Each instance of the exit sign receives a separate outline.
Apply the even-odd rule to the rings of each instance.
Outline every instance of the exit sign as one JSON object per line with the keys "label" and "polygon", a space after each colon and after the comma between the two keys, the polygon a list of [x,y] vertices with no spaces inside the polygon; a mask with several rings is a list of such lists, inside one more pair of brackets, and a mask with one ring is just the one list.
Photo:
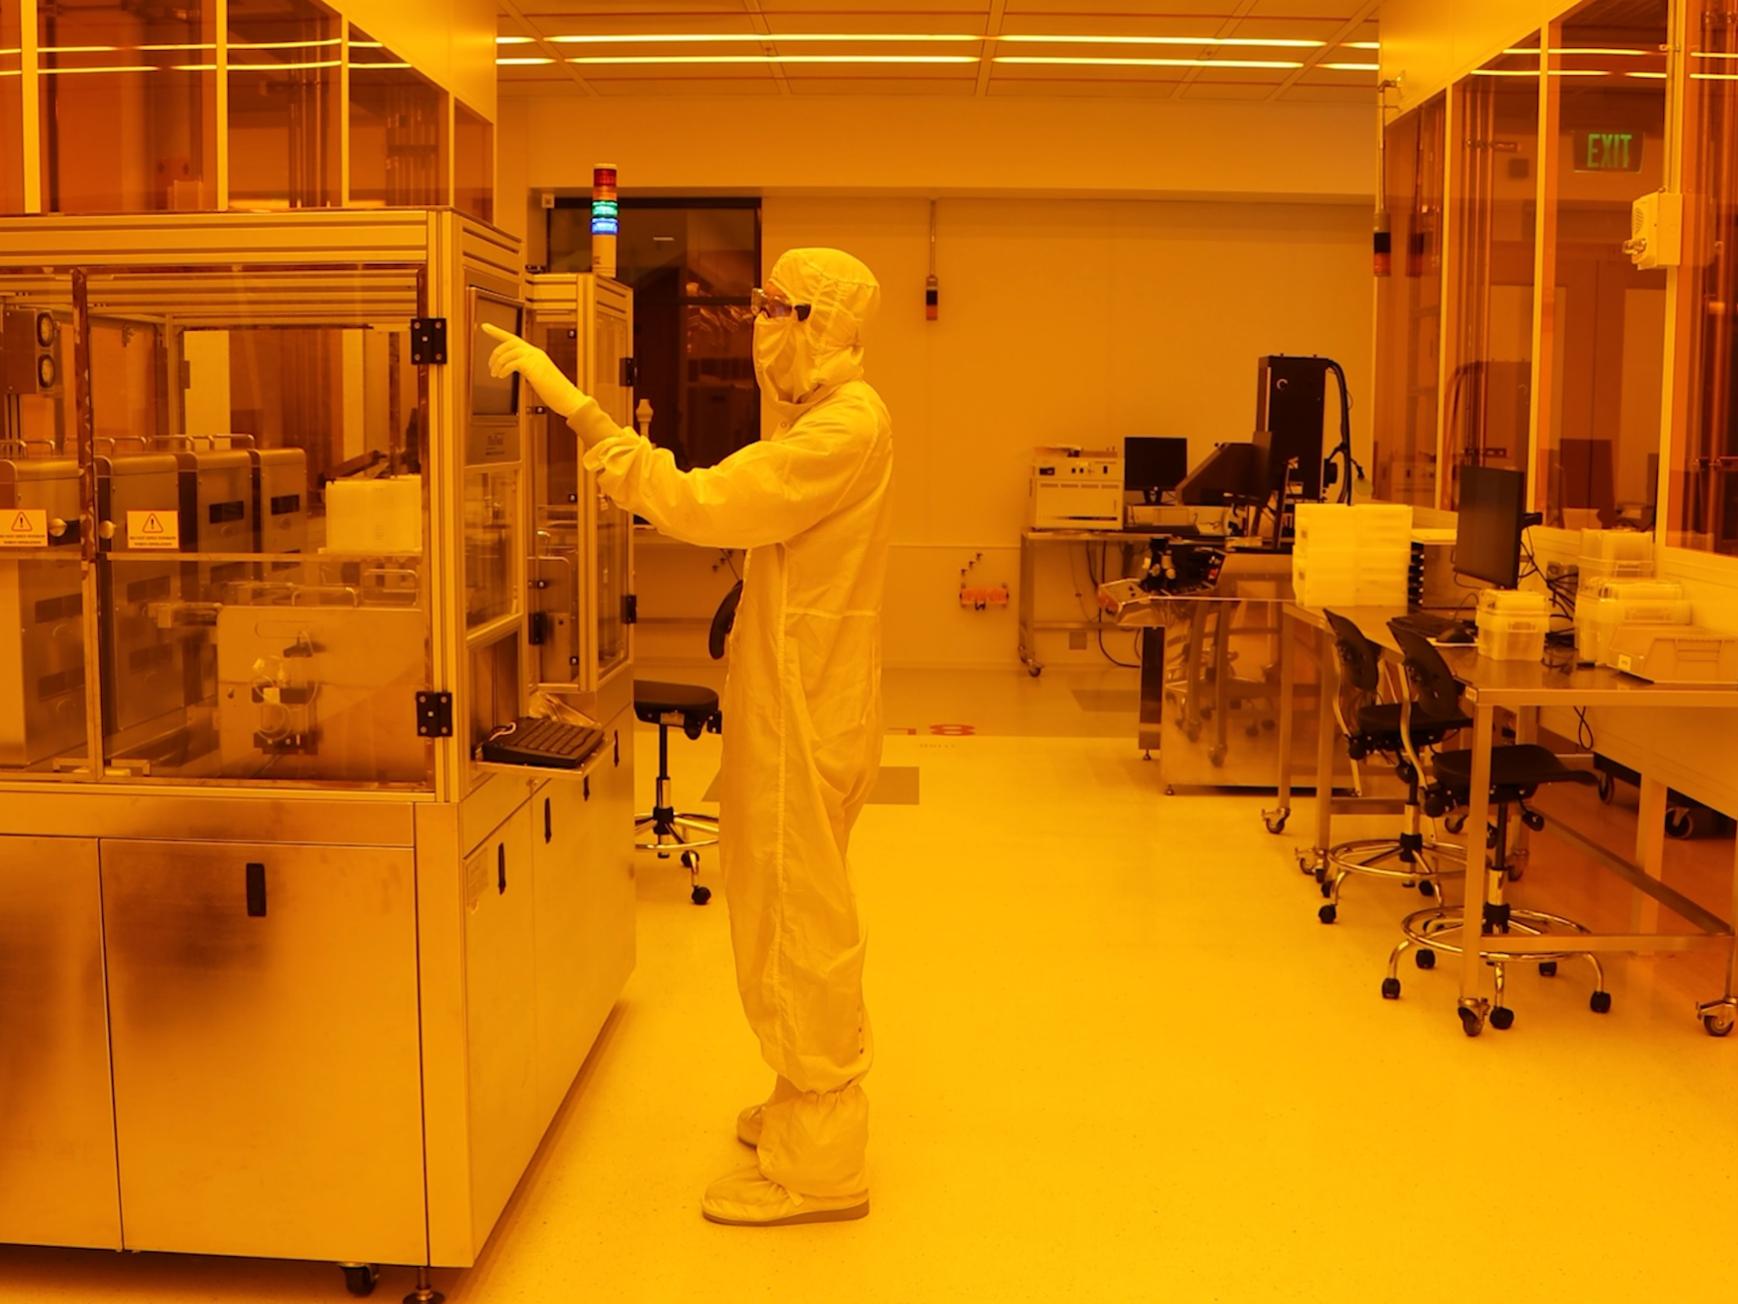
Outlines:
{"label": "exit sign", "polygon": [[1633,173],[1641,171],[1642,134],[1638,132],[1577,130],[1573,133],[1574,167],[1577,172],[1621,172]]}

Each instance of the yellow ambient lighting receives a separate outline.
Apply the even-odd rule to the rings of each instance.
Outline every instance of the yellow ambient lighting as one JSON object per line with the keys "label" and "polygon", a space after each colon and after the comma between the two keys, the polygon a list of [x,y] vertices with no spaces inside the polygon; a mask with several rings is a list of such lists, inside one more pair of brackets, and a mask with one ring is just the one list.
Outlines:
{"label": "yellow ambient lighting", "polygon": [[254,42],[230,41],[228,46],[233,49],[294,49],[328,47],[342,44],[342,38],[331,38],[321,40],[302,42]]}
{"label": "yellow ambient lighting", "polygon": [[[779,43],[887,43],[932,42],[958,43],[999,41],[1035,44],[1160,45],[1189,47],[1322,48],[1327,43],[1316,39],[1189,36],[987,35],[963,33],[642,33],[623,35],[572,34],[547,37],[548,43],[602,45],[723,43],[748,44]],[[533,38],[521,35],[497,35],[497,45],[529,44]],[[1378,49],[1375,42],[1346,43],[1348,49]]]}
{"label": "yellow ambient lighting", "polygon": [[1378,71],[1380,64],[1364,63],[1327,63],[1318,66],[1331,70],[1348,71]]}
{"label": "yellow ambient lighting", "polygon": [[1251,47],[1318,48],[1325,46],[1326,42],[1310,39],[1221,38],[1206,36],[1095,36],[1069,35],[1004,35],[996,39],[1007,42],[1055,44],[1106,44]]}
{"label": "yellow ambient lighting", "polygon": [[[1550,49],[1549,53],[1553,55],[1607,55],[1625,57],[1639,57],[1660,54],[1658,50],[1624,47],[1566,47]],[[1508,48],[1503,53],[1509,55],[1519,55],[1536,56],[1540,53],[1539,48]]]}
{"label": "yellow ambient lighting", "polygon": [[1371,50],[1376,50],[1380,48],[1380,43],[1377,41],[1366,41],[1362,42],[1348,42],[1344,43],[1344,48],[1350,49]]}
{"label": "yellow ambient lighting", "polygon": [[1691,78],[1697,80],[1733,80],[1738,81],[1738,74],[1728,73],[1707,73],[1695,72],[1690,74]]}
{"label": "yellow ambient lighting", "polygon": [[598,66],[622,65],[755,64],[794,63],[821,64],[974,64],[981,61],[976,56],[834,55],[759,55],[574,57],[566,59],[568,64]]}
{"label": "yellow ambient lighting", "polygon": [[1166,67],[1183,67],[1249,69],[1273,69],[1286,70],[1303,68],[1303,63],[1295,61],[1269,61],[1221,59],[1114,58],[997,56],[991,61],[1000,64],[1038,65]]}
{"label": "yellow ambient lighting", "polygon": [[[232,72],[244,71],[289,72],[307,69],[337,67],[342,65],[342,60],[260,64],[240,64],[232,63],[228,65],[228,70]],[[375,68],[381,65],[367,65]]]}
{"label": "yellow ambient lighting", "polygon": [[82,53],[115,52],[120,48],[112,45],[90,45],[92,46],[39,47],[39,53],[48,54]]}
{"label": "yellow ambient lighting", "polygon": [[987,38],[970,34],[928,34],[906,33],[878,34],[769,33],[722,34],[555,35],[547,38],[551,44],[651,44],[804,42],[817,43],[870,42],[881,43],[918,42],[980,42]]}
{"label": "yellow ambient lighting", "polygon": [[115,74],[146,73],[169,70],[151,65],[124,65],[120,66],[39,68],[40,75],[85,74],[95,74],[106,73]]}
{"label": "yellow ambient lighting", "polygon": [[1691,51],[1691,57],[1709,59],[1738,59],[1738,53],[1732,52],[1706,51]]}
{"label": "yellow ambient lighting", "polygon": [[1625,75],[1632,78],[1651,79],[1668,79],[1668,73],[1664,72],[1639,71],[1626,73]]}
{"label": "yellow ambient lighting", "polygon": [[510,57],[496,59],[497,66],[524,66],[547,65],[552,64],[554,60],[547,57]]}

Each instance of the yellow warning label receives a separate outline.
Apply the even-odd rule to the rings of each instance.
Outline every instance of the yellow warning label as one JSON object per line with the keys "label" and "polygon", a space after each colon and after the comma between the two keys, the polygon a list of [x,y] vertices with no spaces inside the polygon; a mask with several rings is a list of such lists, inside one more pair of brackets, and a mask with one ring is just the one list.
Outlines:
{"label": "yellow warning label", "polygon": [[125,546],[132,550],[155,550],[178,551],[180,547],[178,511],[128,511]]}
{"label": "yellow warning label", "polygon": [[47,547],[49,543],[47,513],[44,509],[0,509],[0,548],[30,548]]}

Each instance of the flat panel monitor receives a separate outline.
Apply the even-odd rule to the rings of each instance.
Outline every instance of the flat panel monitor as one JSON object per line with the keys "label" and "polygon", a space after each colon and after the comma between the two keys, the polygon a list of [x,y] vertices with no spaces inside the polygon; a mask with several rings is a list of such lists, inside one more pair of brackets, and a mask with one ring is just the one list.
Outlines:
{"label": "flat panel monitor", "polygon": [[1124,489],[1129,495],[1140,494],[1147,502],[1156,502],[1159,494],[1174,490],[1188,474],[1188,442],[1187,438],[1130,436],[1124,439]]}
{"label": "flat panel monitor", "polygon": [[488,324],[515,335],[522,335],[522,310],[519,304],[479,291],[472,291],[474,310],[471,347],[471,417],[512,417],[518,414],[519,378],[515,372],[499,379],[489,374],[489,357],[499,342],[483,331],[483,325]]}
{"label": "flat panel monitor", "polygon": [[1523,472],[1485,466],[1467,466],[1462,468],[1454,565],[1457,574],[1508,590],[1519,586],[1520,558],[1526,509],[1525,476]]}

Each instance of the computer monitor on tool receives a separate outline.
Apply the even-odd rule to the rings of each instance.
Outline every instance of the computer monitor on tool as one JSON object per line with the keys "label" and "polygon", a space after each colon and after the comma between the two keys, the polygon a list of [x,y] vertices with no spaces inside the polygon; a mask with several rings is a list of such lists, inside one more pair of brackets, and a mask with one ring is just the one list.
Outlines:
{"label": "computer monitor on tool", "polygon": [[1125,499],[1136,502],[1157,503],[1161,494],[1172,491],[1188,475],[1188,439],[1178,437],[1169,438],[1129,436],[1124,439],[1124,481]]}
{"label": "computer monitor on tool", "polygon": [[1462,469],[1454,562],[1456,574],[1499,588],[1512,589],[1519,585],[1523,529],[1526,521],[1525,474],[1520,471],[1468,465]]}

